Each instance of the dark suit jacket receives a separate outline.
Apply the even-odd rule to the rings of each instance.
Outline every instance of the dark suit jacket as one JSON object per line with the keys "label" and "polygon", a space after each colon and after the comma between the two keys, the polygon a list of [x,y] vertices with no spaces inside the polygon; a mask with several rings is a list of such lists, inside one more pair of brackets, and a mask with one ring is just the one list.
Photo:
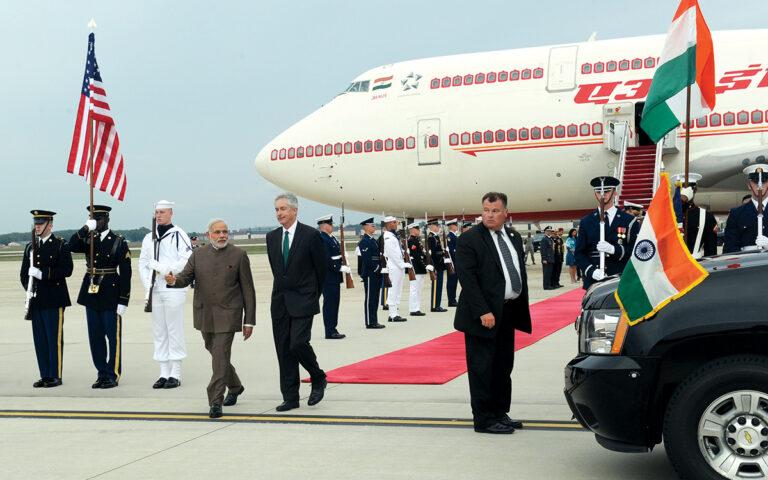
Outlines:
{"label": "dark suit jacket", "polygon": [[[522,291],[519,297],[512,301],[512,308],[504,309],[505,280],[499,255],[490,232],[482,223],[458,237],[456,253],[457,259],[456,266],[459,282],[462,288],[454,321],[454,326],[457,330],[473,335],[491,338],[495,337],[500,322],[512,322],[515,329],[530,333],[532,329],[528,298],[527,276],[525,267],[523,243],[519,234],[513,230],[504,228],[517,252],[522,284]],[[490,329],[482,326],[480,316],[490,312],[496,317],[496,326]],[[506,310],[507,316],[503,315]]]}
{"label": "dark suit jacket", "polygon": [[549,237],[545,235],[540,242],[540,252],[542,264],[545,261],[554,264],[555,260],[554,244],[553,240]]}
{"label": "dark suit jacket", "polygon": [[325,246],[319,232],[315,229],[298,222],[295,233],[289,252],[288,263],[284,268],[282,251],[283,235],[283,228],[280,227],[268,233],[266,238],[268,257],[273,277],[273,287],[271,299],[271,314],[273,318],[282,318],[287,314],[293,317],[305,317],[312,316],[320,312],[319,300],[324,279],[328,270]]}

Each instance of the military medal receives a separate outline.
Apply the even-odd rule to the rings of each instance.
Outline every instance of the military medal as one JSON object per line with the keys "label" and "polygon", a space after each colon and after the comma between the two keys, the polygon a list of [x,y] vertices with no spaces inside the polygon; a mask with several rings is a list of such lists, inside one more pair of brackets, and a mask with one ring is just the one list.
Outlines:
{"label": "military medal", "polygon": [[617,232],[618,242],[620,245],[624,243],[624,239],[626,238],[626,228],[624,227],[618,227]]}

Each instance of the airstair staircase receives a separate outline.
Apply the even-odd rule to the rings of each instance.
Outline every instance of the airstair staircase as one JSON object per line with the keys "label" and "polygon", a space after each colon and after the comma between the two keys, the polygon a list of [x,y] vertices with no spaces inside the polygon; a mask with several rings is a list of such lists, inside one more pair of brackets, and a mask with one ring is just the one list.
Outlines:
{"label": "airstair staircase", "polygon": [[647,209],[659,182],[659,174],[664,168],[662,160],[663,146],[661,141],[656,145],[628,147],[628,138],[625,137],[621,148],[619,160],[615,175],[621,182],[617,196],[618,206],[623,207],[625,201],[636,203]]}

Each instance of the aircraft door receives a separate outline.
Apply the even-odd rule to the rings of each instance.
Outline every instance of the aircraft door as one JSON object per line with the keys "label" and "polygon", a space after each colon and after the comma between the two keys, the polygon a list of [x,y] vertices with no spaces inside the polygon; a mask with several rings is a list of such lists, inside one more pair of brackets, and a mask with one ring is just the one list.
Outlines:
{"label": "aircraft door", "polygon": [[570,91],[576,87],[576,74],[578,45],[571,46],[555,47],[550,49],[547,83],[547,91],[552,92]]}
{"label": "aircraft door", "polygon": [[440,132],[440,119],[425,119],[418,121],[417,128],[418,132],[417,141],[417,145],[418,165],[432,165],[441,163]]}

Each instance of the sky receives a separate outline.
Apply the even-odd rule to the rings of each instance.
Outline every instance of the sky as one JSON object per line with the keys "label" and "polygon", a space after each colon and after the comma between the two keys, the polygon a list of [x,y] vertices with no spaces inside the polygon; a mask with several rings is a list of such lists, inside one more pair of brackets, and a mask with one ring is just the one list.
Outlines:
{"label": "sky", "polygon": [[[279,1],[266,0],[222,1],[5,0],[0,9],[0,233],[27,230],[31,224],[31,208],[57,210],[56,229],[79,228],[87,217],[88,189],[82,178],[65,173],[84,68],[90,17],[96,19],[96,54],[120,137],[127,169],[128,187],[124,203],[96,191],[96,202],[114,206],[111,226],[116,229],[149,226],[155,200],[166,199],[177,202],[174,223],[190,231],[204,230],[209,218],[226,218],[232,228],[276,225],[272,202],[279,189],[259,176],[254,166],[255,155],[272,138],[340,93],[356,75],[375,66],[416,58],[584,41],[595,31],[599,39],[665,33],[679,1],[675,0],[648,0],[638,2],[551,0],[547,2],[442,0],[437,2],[391,0],[387,2],[311,0]],[[711,30],[764,28],[768,12],[767,0],[699,0]],[[300,199],[299,218],[307,223],[338,208]],[[371,215],[348,211],[347,222],[357,222]]]}

